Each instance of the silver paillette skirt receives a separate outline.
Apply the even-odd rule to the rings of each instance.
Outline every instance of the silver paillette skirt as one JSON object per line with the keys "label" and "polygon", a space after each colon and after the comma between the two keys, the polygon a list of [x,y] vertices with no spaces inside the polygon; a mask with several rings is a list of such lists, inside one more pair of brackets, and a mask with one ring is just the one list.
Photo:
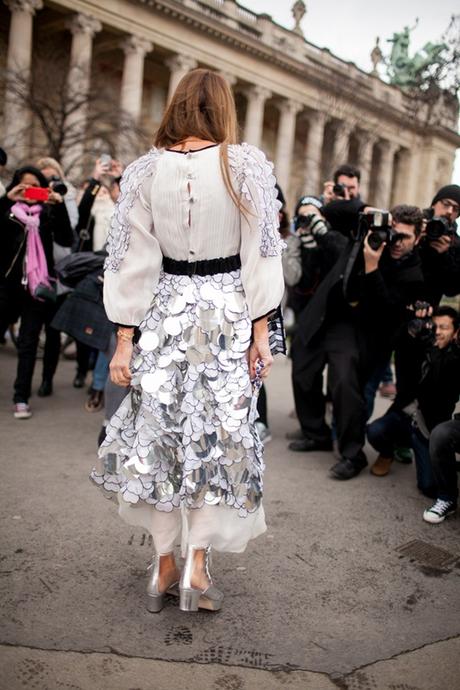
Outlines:
{"label": "silver paillette skirt", "polygon": [[242,518],[257,510],[262,499],[263,449],[255,427],[256,401],[249,375],[246,353],[250,343],[251,325],[239,270],[212,276],[186,276],[161,273],[155,298],[140,327],[141,337],[134,350],[132,362],[132,388],[107,426],[107,436],[99,451],[99,467],[92,469],[91,478],[107,495],[134,507],[149,504],[162,511],[171,511],[175,508],[199,508],[205,505],[220,505],[234,508]]}

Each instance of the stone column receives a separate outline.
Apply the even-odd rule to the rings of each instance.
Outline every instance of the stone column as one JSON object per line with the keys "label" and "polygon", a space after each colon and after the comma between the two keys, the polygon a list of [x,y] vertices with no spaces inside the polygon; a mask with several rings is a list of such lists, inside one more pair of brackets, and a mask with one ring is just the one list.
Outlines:
{"label": "stone column", "polygon": [[120,106],[123,111],[131,116],[133,120],[138,121],[141,113],[143,87],[144,65],[145,55],[153,50],[153,44],[145,39],[135,36],[129,36],[122,44],[125,55],[120,98]]}
{"label": "stone column", "polygon": [[394,168],[394,157],[396,150],[400,147],[396,143],[388,141],[382,141],[380,144],[380,161],[376,189],[376,196],[373,203],[380,208],[388,208],[391,194]]}
{"label": "stone column", "polygon": [[168,92],[168,102],[169,102],[177,87],[182,78],[191,70],[197,68],[197,61],[188,56],[178,54],[165,61],[166,66],[169,68],[171,73]]}
{"label": "stone column", "polygon": [[121,45],[125,55],[120,97],[120,106],[122,113],[120,121],[121,129],[118,142],[117,157],[125,163],[134,157],[135,153],[130,134],[133,125],[137,124],[140,118],[142,105],[144,66],[145,55],[153,50],[153,44],[142,38],[133,35],[125,39]]}
{"label": "stone column", "polygon": [[18,94],[28,89],[32,52],[33,17],[36,11],[42,9],[43,5],[42,0],[4,0],[11,12],[7,58],[6,88],[5,92],[3,138],[2,146],[8,151],[10,166],[15,166],[26,153],[28,142],[27,136],[31,118],[22,98]]}
{"label": "stone column", "polygon": [[372,165],[373,151],[376,140],[376,137],[369,132],[363,132],[359,134],[359,159],[358,166],[361,173],[360,192],[361,197],[366,203],[369,192],[372,173]]}
{"label": "stone column", "polygon": [[86,128],[86,122],[88,107],[87,97],[90,89],[91,67],[93,40],[94,35],[102,29],[101,23],[93,17],[81,13],[76,15],[70,20],[68,27],[72,34],[72,39],[69,70],[67,80],[67,104],[70,111],[66,121],[66,129],[65,136],[66,144],[64,148],[63,163],[65,170],[70,172],[71,177],[78,177],[81,167],[81,160],[84,150],[84,136]]}
{"label": "stone column", "polygon": [[280,106],[280,118],[278,130],[275,163],[275,174],[278,182],[283,191],[288,189],[290,178],[292,157],[294,144],[297,113],[303,109],[303,105],[291,100],[286,100]]}
{"label": "stone column", "polygon": [[332,154],[332,165],[333,169],[337,168],[340,165],[348,162],[349,144],[349,140],[352,127],[345,122],[340,122],[336,130]]}
{"label": "stone column", "polygon": [[244,138],[247,143],[257,146],[260,146],[262,138],[265,103],[273,94],[267,89],[259,86],[253,86],[248,88],[246,92],[247,98],[247,106],[245,124]]}
{"label": "stone column", "polygon": [[322,152],[325,126],[328,120],[326,113],[316,110],[309,121],[309,126],[307,144],[305,154],[304,171],[304,193],[315,195],[322,192],[321,183],[321,174]]}

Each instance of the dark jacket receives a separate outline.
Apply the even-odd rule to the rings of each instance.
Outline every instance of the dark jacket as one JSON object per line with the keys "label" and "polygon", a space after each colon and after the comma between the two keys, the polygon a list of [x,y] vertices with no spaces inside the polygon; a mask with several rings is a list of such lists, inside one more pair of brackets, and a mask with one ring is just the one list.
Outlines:
{"label": "dark jacket", "polygon": [[434,306],[438,305],[443,295],[450,296],[454,296],[460,293],[460,238],[456,235],[450,248],[447,252],[439,253],[431,247],[429,242],[424,240],[420,247],[420,252],[423,271],[427,288],[427,300]]}
{"label": "dark jacket", "polygon": [[422,367],[422,374],[416,390],[416,397],[427,427],[430,432],[438,424],[450,419],[460,395],[460,350],[458,346],[452,343],[447,347],[442,349],[435,347],[428,348]]}
{"label": "dark jacket", "polygon": [[107,318],[103,303],[103,271],[99,270],[88,275],[80,281],[73,292],[69,294],[52,321],[51,326],[57,330],[64,332],[79,341],[90,347],[104,351],[108,348],[110,339],[114,326]]}
{"label": "dark jacket", "polygon": [[100,182],[91,177],[79,203],[78,207],[79,219],[76,231],[78,238],[73,250],[77,251],[92,251],[93,247],[93,237],[95,220],[91,213],[94,202],[101,186]]}
{"label": "dark jacket", "polygon": [[[26,245],[26,233],[24,224],[11,213],[11,209],[15,202],[11,201],[6,195],[0,198],[0,223],[1,241],[0,264],[0,282],[9,285],[13,288],[20,286],[23,275],[23,268]],[[58,204],[44,204],[40,217],[40,224],[39,231],[45,254],[48,268],[48,274],[54,277],[53,242],[65,247],[71,247],[74,237],[67,211],[64,203]]]}
{"label": "dark jacket", "polygon": [[396,262],[389,258],[382,257],[378,270],[365,274],[361,243],[348,239],[345,248],[341,250],[336,244],[337,260],[300,316],[298,322],[298,334],[304,346],[308,345],[312,338],[320,335],[321,327],[333,321],[343,320],[354,324],[359,346],[365,360],[368,371],[390,355],[402,327],[407,321],[406,307],[417,299],[424,299],[423,276],[417,251],[403,261]]}

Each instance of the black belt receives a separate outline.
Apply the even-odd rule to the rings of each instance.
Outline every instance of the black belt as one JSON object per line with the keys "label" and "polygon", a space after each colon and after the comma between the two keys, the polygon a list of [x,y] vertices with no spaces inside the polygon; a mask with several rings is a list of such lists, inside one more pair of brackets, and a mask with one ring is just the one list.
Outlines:
{"label": "black belt", "polygon": [[232,256],[223,258],[218,258],[207,260],[200,260],[191,262],[184,260],[175,260],[168,257],[163,257],[163,270],[168,273],[178,275],[189,275],[187,276],[197,275],[201,276],[214,275],[220,273],[227,273],[241,268],[241,262],[240,255],[237,254]]}

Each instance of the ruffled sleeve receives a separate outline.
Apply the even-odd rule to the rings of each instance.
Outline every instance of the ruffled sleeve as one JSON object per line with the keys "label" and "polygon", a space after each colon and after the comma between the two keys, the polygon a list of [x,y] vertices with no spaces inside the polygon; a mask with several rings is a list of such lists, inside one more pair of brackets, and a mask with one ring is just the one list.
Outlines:
{"label": "ruffled sleeve", "polygon": [[120,188],[120,195],[113,214],[107,245],[108,256],[105,263],[104,286],[104,305],[109,319],[115,323],[137,326],[142,320],[152,300],[154,290],[158,280],[162,262],[162,254],[157,240],[153,235],[153,221],[150,203],[150,192],[161,152],[153,148],[150,152],[130,164],[123,173]]}
{"label": "ruffled sleeve", "polygon": [[[241,218],[241,240],[240,253],[242,265],[241,274],[251,319],[255,321],[265,316],[273,316],[273,323],[269,323],[270,331],[282,328],[281,311],[279,307],[284,293],[284,281],[281,255],[285,244],[279,235],[279,211],[281,205],[277,198],[276,182],[273,172],[273,165],[268,162],[262,151],[248,144],[229,147],[229,164],[234,173],[240,195],[246,209]],[[278,331],[278,336],[271,339],[280,343],[284,336]],[[284,351],[280,347],[276,351]]]}

